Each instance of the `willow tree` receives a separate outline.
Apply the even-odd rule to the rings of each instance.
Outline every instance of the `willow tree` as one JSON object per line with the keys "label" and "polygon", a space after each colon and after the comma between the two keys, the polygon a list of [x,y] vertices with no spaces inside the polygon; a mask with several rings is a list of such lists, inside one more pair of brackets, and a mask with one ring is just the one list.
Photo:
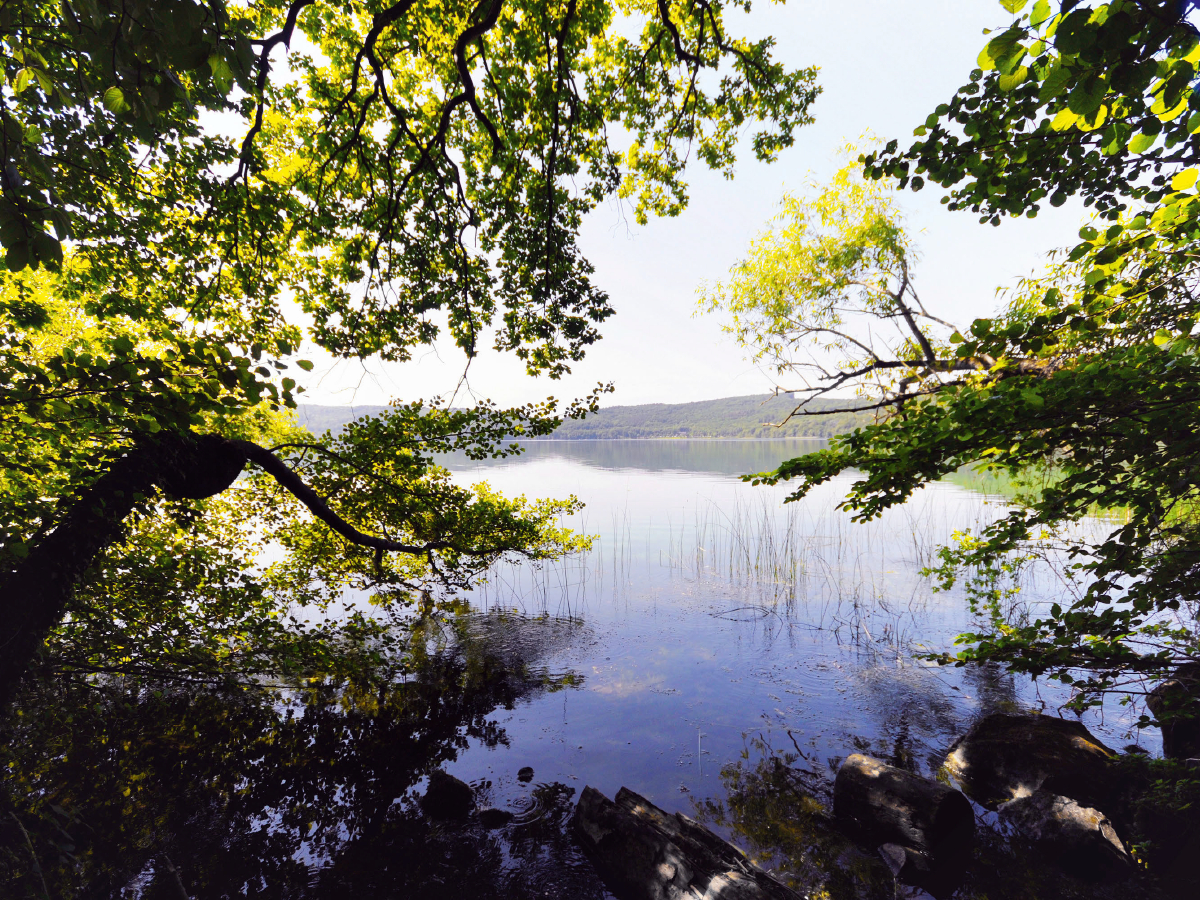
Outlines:
{"label": "willow tree", "polygon": [[[212,627],[210,661],[288,644],[280,613],[294,599],[325,603],[349,585],[368,588],[384,606],[463,586],[501,554],[554,555],[572,544],[554,524],[564,505],[533,505],[454,487],[431,460],[438,449],[503,454],[508,436],[546,432],[564,414],[551,402],[514,410],[451,411],[417,401],[323,442],[289,433],[267,412],[291,407],[309,363],[294,357],[305,338],[337,356],[396,361],[447,333],[469,357],[489,333],[533,372],[558,377],[599,337],[598,326],[614,311],[575,240],[584,216],[606,197],[624,197],[639,218],[677,214],[687,203],[684,167],[691,156],[730,176],[741,139],[764,161],[789,144],[816,93],[814,70],[788,71],[771,59],[772,40],[744,41],[726,28],[725,12],[749,3],[573,0],[213,2],[193,0],[23,0],[0,7],[5,86],[0,92],[0,240],[5,252],[0,360],[0,684],[7,693],[50,634],[75,634],[78,666],[117,670],[133,665],[144,640],[180,644]],[[265,533],[284,549],[284,559],[265,571],[253,550]],[[333,652],[329,640],[299,656]],[[231,609],[228,634],[213,624]],[[230,490],[249,463],[254,476]]]}
{"label": "willow tree", "polygon": [[[1052,476],[1020,506],[962,544],[945,549],[941,574],[947,581],[973,570],[986,628],[964,637],[959,662],[985,659],[1074,686],[1076,705],[1098,703],[1108,691],[1134,696],[1184,663],[1199,661],[1200,510],[1200,361],[1197,250],[1200,245],[1200,92],[1194,89],[1200,45],[1188,4],[1140,0],[1093,3],[1003,0],[1011,22],[992,32],[967,83],[916,128],[916,142],[904,150],[896,140],[862,158],[865,178],[889,180],[899,188],[940,187],[946,205],[997,225],[1004,216],[1030,216],[1078,195],[1095,215],[1044,276],[1023,283],[998,315],[956,325],[925,317],[906,277],[906,250],[881,226],[864,235],[838,232],[878,278],[876,293],[831,289],[834,307],[845,296],[862,321],[902,329],[892,342],[853,344],[846,332],[804,388],[807,398],[832,389],[863,388],[887,417],[836,441],[826,450],[785,462],[763,481],[798,480],[794,499],[851,467],[861,472],[843,505],[863,520],[907,499],[915,489],[965,465],[982,465],[1014,473],[1051,470]],[[995,579],[1045,533],[1056,536],[1063,571],[1075,579],[1079,591],[1016,618],[1007,615]],[[829,312],[813,294],[785,306],[794,319],[758,315],[764,327],[744,334],[756,346],[827,327]],[[1069,528],[1100,505],[1128,513],[1099,539],[1083,539]],[[750,266],[748,276],[762,283],[762,270]],[[742,286],[732,300],[754,291]]]}

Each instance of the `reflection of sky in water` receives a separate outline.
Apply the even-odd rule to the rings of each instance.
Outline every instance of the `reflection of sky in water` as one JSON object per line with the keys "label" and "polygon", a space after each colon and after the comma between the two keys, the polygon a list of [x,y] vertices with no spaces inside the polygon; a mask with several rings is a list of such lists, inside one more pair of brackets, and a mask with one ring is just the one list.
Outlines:
{"label": "reflection of sky in water", "polygon": [[[502,492],[537,497],[578,496],[588,507],[571,526],[600,537],[592,554],[537,571],[504,565],[474,596],[479,608],[518,612],[522,623],[494,640],[547,641],[543,662],[558,671],[572,669],[582,676],[581,688],[547,695],[494,716],[509,734],[509,746],[465,752],[449,770],[467,780],[491,779],[493,803],[519,806],[529,789],[515,780],[519,768],[532,765],[536,781],[595,786],[610,796],[623,784],[669,809],[691,811],[692,801],[724,795],[718,772],[758,737],[777,750],[801,751],[817,764],[830,764],[859,749],[881,756],[910,755],[927,772],[980,711],[1043,706],[1051,712],[1067,698],[1059,688],[1018,683],[995,672],[927,666],[911,659],[914,644],[945,650],[971,622],[960,592],[934,593],[919,573],[953,532],[976,526],[1003,510],[997,502],[950,483],[935,484],[877,521],[857,526],[834,508],[851,480],[847,475],[815,491],[801,503],[780,504],[788,488],[752,487],[736,476],[766,469],[816,446],[813,442],[538,442],[522,457],[481,462],[452,457],[445,461],[461,482],[486,481]],[[1130,743],[1125,717],[1109,708],[1106,721],[1090,715],[1086,723],[1113,747]],[[1031,572],[1021,596],[1029,604],[1063,598],[1047,572]],[[578,629],[565,637],[560,617],[576,617]],[[1156,752],[1158,732],[1147,732],[1140,742]]]}

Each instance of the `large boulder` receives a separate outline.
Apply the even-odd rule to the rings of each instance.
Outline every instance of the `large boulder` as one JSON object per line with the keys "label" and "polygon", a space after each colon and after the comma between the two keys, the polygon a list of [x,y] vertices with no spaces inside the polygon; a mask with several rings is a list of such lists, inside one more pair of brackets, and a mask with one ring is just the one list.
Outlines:
{"label": "large boulder", "polygon": [[994,714],[980,720],[952,746],[945,763],[946,769],[972,798],[989,808],[1043,790],[1079,801],[1086,806],[1104,809],[1111,803],[1117,786],[1111,764],[1116,755],[1078,722],[1049,716]]}
{"label": "large boulder", "polygon": [[574,831],[583,849],[592,860],[611,892],[624,900],[799,900],[799,896],[749,861],[740,850],[682,814],[669,814],[632,791],[622,787],[612,802],[593,787],[584,787],[573,818]]}
{"label": "large boulder", "polygon": [[1163,740],[1163,756],[1173,759],[1186,759],[1200,756],[1200,663],[1186,663],[1178,668],[1171,678],[1159,684],[1147,697],[1147,706],[1159,721]]}
{"label": "large boulder", "polygon": [[958,791],[947,785],[886,764],[861,754],[853,754],[844,761],[837,774],[834,787],[834,813],[836,819],[849,836],[866,846],[877,850],[899,881],[923,887],[936,895],[950,893],[966,865],[975,833],[974,812],[968,800]]}
{"label": "large boulder", "polygon": [[1082,806],[1070,798],[1040,790],[1000,804],[999,811],[1000,816],[1015,826],[1020,835],[1032,841],[1039,849],[1072,874],[1092,880],[1109,879],[1130,875],[1135,864],[1108,818],[1096,809]]}

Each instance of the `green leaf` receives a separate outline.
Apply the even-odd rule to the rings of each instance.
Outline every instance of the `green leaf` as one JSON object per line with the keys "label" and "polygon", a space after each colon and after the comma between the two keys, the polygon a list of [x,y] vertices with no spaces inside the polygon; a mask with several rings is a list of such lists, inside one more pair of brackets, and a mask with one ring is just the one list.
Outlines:
{"label": "green leaf", "polygon": [[1028,68],[1025,66],[1021,66],[1010,74],[1000,76],[998,80],[998,85],[1001,91],[1008,92],[1018,86],[1025,81],[1028,74]]}
{"label": "green leaf", "polygon": [[1182,191],[1190,189],[1196,182],[1199,174],[1200,176],[1200,169],[1193,167],[1182,170],[1172,178],[1171,185],[1171,189],[1175,191]]}
{"label": "green leaf", "polygon": [[1129,143],[1128,148],[1131,153],[1142,154],[1153,146],[1157,139],[1157,135],[1150,135],[1143,133],[1139,133],[1132,138]]}
{"label": "green leaf", "polygon": [[6,250],[5,263],[9,271],[14,272],[21,271],[29,265],[30,249],[29,244],[22,240],[7,246]]}
{"label": "green leaf", "polygon": [[1079,116],[1068,108],[1062,108],[1055,116],[1051,122],[1050,126],[1053,131],[1059,132],[1069,130],[1079,120]]}
{"label": "green leaf", "polygon": [[1001,0],[1001,5],[1009,12],[1016,15],[1026,4],[1028,0]]}
{"label": "green leaf", "polygon": [[1060,95],[1073,78],[1073,72],[1068,68],[1056,62],[1043,82],[1039,92],[1039,101],[1044,103]]}
{"label": "green leaf", "polygon": [[305,371],[312,371],[314,367],[313,363],[308,360],[301,359],[296,361],[296,365],[300,368]]}
{"label": "green leaf", "polygon": [[227,60],[219,54],[213,54],[208,57],[208,62],[216,87],[221,93],[226,94],[232,89],[234,78],[234,73]]}
{"label": "green leaf", "polygon": [[118,115],[128,112],[131,108],[121,88],[114,86],[104,91],[102,98],[103,105],[111,112]]}
{"label": "green leaf", "polygon": [[63,252],[60,242],[44,231],[40,231],[34,234],[32,242],[32,248],[34,259],[51,270],[59,270],[63,261]]}
{"label": "green leaf", "polygon": [[1030,23],[1033,27],[1037,27],[1051,17],[1051,9],[1048,0],[1036,0],[1030,15]]}
{"label": "green leaf", "polygon": [[14,93],[21,94],[32,82],[35,76],[32,69],[25,67],[18,71],[14,79],[13,86]]}

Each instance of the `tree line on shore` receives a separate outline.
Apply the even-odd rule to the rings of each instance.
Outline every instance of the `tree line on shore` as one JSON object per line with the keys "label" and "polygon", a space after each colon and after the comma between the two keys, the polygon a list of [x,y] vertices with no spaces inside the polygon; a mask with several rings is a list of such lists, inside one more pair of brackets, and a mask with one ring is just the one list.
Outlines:
{"label": "tree line on shore", "polygon": [[[829,407],[830,413],[811,417],[788,418],[797,405],[791,396],[764,394],[676,404],[664,403],[602,407],[585,418],[565,421],[539,440],[595,440],[618,439],[713,438],[764,439],[807,437],[824,438],[845,433],[874,420],[875,414],[847,411],[843,400],[819,400],[816,408]],[[318,435],[331,429],[337,432],[355,418],[382,414],[388,409],[384,406],[337,406],[299,404],[296,417],[301,426]]]}

